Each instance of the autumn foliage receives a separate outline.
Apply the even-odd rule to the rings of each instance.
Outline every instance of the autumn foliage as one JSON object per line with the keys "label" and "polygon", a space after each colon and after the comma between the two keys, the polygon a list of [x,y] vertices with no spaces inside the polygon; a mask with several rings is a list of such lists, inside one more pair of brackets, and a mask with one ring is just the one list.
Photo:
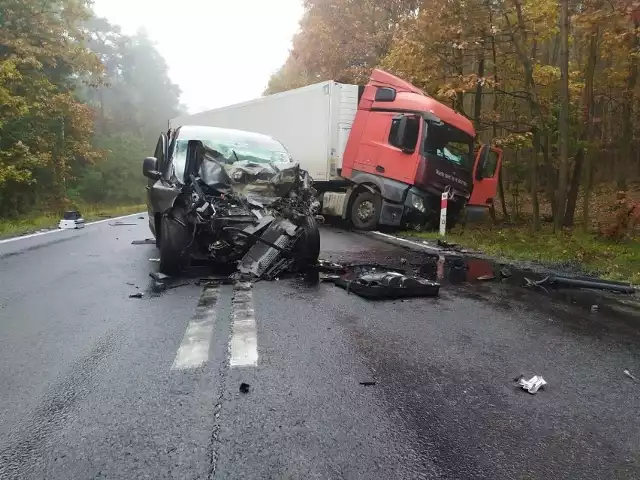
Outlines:
{"label": "autumn foliage", "polygon": [[[514,221],[525,217],[535,231],[546,216],[559,226],[592,225],[591,208],[596,188],[609,183],[615,191],[627,191],[632,181],[640,177],[640,123],[638,119],[638,57],[640,53],[640,0],[568,1],[566,33],[559,22],[563,0],[431,0],[427,1],[365,0],[306,0],[306,12],[286,63],[271,77],[266,94],[330,79],[357,84],[365,81],[371,69],[377,65],[401,76],[473,120],[483,141],[497,143],[505,149],[504,168],[501,177],[501,207],[503,216]],[[565,91],[562,72],[566,70],[567,86]]]}
{"label": "autumn foliage", "polygon": [[621,240],[629,237],[633,235],[637,227],[640,226],[640,201],[635,201],[629,198],[626,192],[617,192],[617,198],[614,204],[610,210],[611,214],[609,220],[600,226],[600,232],[604,237],[615,240]]}
{"label": "autumn foliage", "polygon": [[[0,0],[0,218],[15,217],[34,211],[54,211],[67,207],[75,200],[140,203],[144,189],[139,173],[139,162],[154,146],[150,143],[178,107],[178,90],[168,80],[164,63],[144,34],[129,38],[120,34],[119,29],[103,20],[95,18],[87,0]],[[105,182],[114,177],[127,181],[105,191]],[[123,138],[109,141],[115,135]],[[137,140],[127,142],[132,135]]]}

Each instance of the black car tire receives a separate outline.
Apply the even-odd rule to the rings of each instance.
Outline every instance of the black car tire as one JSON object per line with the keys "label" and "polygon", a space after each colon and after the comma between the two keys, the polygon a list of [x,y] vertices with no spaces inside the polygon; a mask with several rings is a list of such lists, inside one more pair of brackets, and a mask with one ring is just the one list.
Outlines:
{"label": "black car tire", "polygon": [[317,264],[320,251],[320,232],[316,221],[313,216],[305,216],[299,226],[305,229],[303,233],[295,245],[293,253],[296,261],[296,269],[301,270],[313,265]]}
{"label": "black car tire", "polygon": [[177,275],[181,273],[185,264],[185,258],[184,249],[188,246],[190,239],[188,229],[172,218],[168,216],[163,216],[160,225],[161,230],[160,235],[161,241],[160,248],[160,272],[169,275]]}
{"label": "black car tire", "polygon": [[156,248],[160,249],[161,243],[161,225],[162,221],[161,216],[158,220],[156,217],[151,217],[149,218],[153,218],[154,226],[154,230],[155,242]]}
{"label": "black car tire", "polygon": [[[380,195],[367,191],[365,191],[358,194],[351,207],[351,220],[356,230],[372,230],[377,227],[381,209],[382,201]],[[359,217],[358,212],[361,205],[366,202],[370,202],[373,206],[374,210],[370,218],[364,220]]]}

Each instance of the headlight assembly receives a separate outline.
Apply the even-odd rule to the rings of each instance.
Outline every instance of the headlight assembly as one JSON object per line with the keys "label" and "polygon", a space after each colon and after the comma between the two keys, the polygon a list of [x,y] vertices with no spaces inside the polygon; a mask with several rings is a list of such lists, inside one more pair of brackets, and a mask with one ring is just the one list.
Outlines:
{"label": "headlight assembly", "polygon": [[413,193],[411,203],[412,201],[412,207],[419,211],[423,213],[425,212],[425,208],[424,199],[421,197],[414,194]]}

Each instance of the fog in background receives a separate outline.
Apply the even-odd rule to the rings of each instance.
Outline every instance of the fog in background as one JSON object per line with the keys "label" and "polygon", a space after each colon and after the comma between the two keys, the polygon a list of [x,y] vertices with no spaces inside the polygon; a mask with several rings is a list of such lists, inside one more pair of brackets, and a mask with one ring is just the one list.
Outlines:
{"label": "fog in background", "polygon": [[180,100],[191,113],[248,100],[260,96],[265,89],[270,77],[287,59],[292,37],[297,30],[303,11],[301,0],[241,0],[237,1],[205,0],[185,0],[163,4],[153,0],[94,0],[95,15],[106,17],[110,22],[121,26],[124,34],[135,34],[140,27],[144,29],[168,64],[170,79],[179,86],[182,92]]}

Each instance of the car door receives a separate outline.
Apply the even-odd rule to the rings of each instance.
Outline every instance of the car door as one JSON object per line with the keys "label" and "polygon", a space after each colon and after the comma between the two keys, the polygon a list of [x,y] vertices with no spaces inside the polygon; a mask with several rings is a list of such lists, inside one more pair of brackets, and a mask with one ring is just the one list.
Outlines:
{"label": "car door", "polygon": [[502,160],[502,150],[488,145],[484,145],[478,150],[474,164],[473,185],[473,190],[468,205],[477,206],[488,206],[493,200],[497,194],[499,176]]}
{"label": "car door", "polygon": [[[167,162],[167,143],[168,143],[166,135],[163,133],[159,137],[154,154],[154,156],[157,160],[157,167],[158,171],[163,172],[165,171]],[[152,206],[154,202],[153,201],[154,193],[153,186],[157,180],[149,179],[148,180],[146,188],[147,192],[147,206],[150,230],[155,234],[155,213]]]}

